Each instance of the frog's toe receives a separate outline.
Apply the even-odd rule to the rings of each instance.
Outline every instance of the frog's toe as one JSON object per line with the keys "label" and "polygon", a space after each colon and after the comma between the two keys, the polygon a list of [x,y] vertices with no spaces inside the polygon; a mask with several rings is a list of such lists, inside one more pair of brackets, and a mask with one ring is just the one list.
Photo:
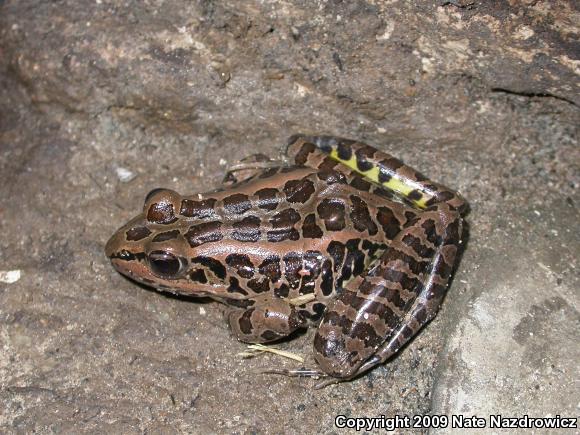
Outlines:
{"label": "frog's toe", "polygon": [[268,369],[261,372],[267,374],[274,374],[287,376],[292,377],[305,377],[317,379],[329,376],[324,372],[317,369],[309,369],[304,367],[299,369],[277,369],[279,368],[272,369]]}
{"label": "frog's toe", "polygon": [[322,389],[328,386],[342,382],[344,380],[337,378],[331,377],[326,373],[318,369],[309,369],[302,367],[304,368],[289,370],[291,369],[272,369],[263,371],[262,373],[267,374],[274,374],[287,376],[291,377],[295,377],[310,378],[317,380],[322,378],[322,381],[315,384],[313,388],[319,390],[317,389]]}

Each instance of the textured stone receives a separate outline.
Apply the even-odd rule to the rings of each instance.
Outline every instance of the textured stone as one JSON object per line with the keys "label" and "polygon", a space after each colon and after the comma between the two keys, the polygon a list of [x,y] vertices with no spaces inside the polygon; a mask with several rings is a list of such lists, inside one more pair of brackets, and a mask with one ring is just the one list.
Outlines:
{"label": "textured stone", "polygon": [[[342,1],[72,1],[0,0],[0,259],[0,271],[21,270],[19,281],[0,284],[0,422],[2,432],[222,432],[241,433],[333,431],[334,415],[366,416],[441,413],[533,415],[573,415],[580,398],[572,386],[578,375],[578,256],[579,108],[578,8],[572,0],[490,2]],[[270,355],[244,361],[235,355],[245,348],[230,335],[218,304],[168,296],[135,285],[113,271],[103,253],[104,243],[115,228],[141,209],[146,192],[161,185],[188,194],[217,186],[227,166],[249,154],[262,153],[278,158],[285,138],[297,132],[331,134],[365,140],[394,154],[433,178],[460,190],[471,204],[470,229],[465,252],[440,315],[391,362],[352,382],[312,392],[313,381],[259,374],[261,370],[281,366],[295,369],[296,364]],[[278,346],[309,356],[313,331]],[[121,183],[117,168],[127,169],[135,178]]]}

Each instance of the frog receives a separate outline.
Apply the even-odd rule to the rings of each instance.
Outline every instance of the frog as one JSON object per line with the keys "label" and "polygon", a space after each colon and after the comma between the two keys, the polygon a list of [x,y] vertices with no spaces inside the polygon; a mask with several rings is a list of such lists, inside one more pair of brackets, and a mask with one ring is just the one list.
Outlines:
{"label": "frog", "polygon": [[225,305],[227,320],[234,336],[246,343],[271,343],[292,336],[295,332],[312,326],[316,328],[313,343],[314,370],[284,370],[286,374],[299,375],[307,373],[325,376],[338,382],[351,380],[390,359],[436,315],[445,296],[462,247],[462,228],[468,205],[460,194],[430,179],[391,155],[360,141],[338,137],[299,134],[289,138],[281,159],[275,160],[262,155],[251,156],[230,168],[221,186],[206,193],[183,196],[171,189],[157,188],[146,195],[142,211],[115,232],[106,244],[105,251],[115,269],[130,279],[163,292],[199,297],[208,297]]}

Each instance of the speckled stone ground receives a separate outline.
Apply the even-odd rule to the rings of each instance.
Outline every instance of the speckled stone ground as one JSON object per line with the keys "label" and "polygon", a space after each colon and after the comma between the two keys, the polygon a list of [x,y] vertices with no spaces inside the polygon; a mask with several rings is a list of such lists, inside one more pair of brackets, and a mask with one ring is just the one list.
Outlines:
{"label": "speckled stone ground", "polygon": [[[0,273],[0,431],[7,433],[263,433],[344,432],[334,426],[335,415],[378,416],[437,414],[576,417],[579,413],[580,299],[578,291],[580,147],[578,143],[579,109],[578,7],[572,1],[491,3],[486,2],[320,1],[72,1],[4,0],[0,8],[0,271],[20,271],[20,279]],[[398,156],[431,177],[461,191],[471,204],[466,249],[440,315],[391,362],[352,382],[314,391],[312,381],[260,374],[273,366],[295,367],[294,363],[270,355],[244,360],[236,355],[246,348],[230,335],[218,304],[173,297],[137,286],[114,272],[102,251],[111,233],[141,207],[145,193],[161,185],[187,194],[217,186],[226,166],[255,151],[277,156],[286,137],[297,132],[333,134],[365,140]],[[309,356],[312,330],[279,347]]]}

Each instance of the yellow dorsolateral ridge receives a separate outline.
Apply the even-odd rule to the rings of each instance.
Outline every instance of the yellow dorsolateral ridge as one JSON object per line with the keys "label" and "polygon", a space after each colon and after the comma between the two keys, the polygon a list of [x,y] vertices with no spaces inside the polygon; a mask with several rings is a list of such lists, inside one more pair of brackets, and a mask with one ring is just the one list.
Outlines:
{"label": "yellow dorsolateral ridge", "polygon": [[344,160],[339,158],[336,148],[333,148],[329,155],[332,158],[338,161],[367,178],[374,183],[382,186],[393,191],[406,198],[408,198],[410,193],[415,190],[421,194],[421,198],[414,200],[410,200],[413,204],[422,209],[426,208],[426,202],[430,199],[430,195],[426,194],[420,185],[416,184],[409,180],[405,182],[394,174],[388,181],[381,183],[379,180],[379,167],[375,165],[367,171],[361,171],[358,167],[356,161],[356,156],[353,154],[349,160]]}

